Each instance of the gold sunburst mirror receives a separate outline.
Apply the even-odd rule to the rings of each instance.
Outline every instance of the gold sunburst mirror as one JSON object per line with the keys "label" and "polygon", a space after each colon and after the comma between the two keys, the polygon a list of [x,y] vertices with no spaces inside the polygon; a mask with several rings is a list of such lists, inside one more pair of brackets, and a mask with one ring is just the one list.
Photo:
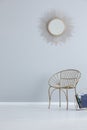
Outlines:
{"label": "gold sunburst mirror", "polygon": [[69,17],[68,17],[63,14],[59,13],[56,11],[52,11],[48,13],[43,16],[40,20],[40,24],[39,24],[41,35],[46,41],[52,43],[52,44],[65,43],[67,39],[71,37],[72,35],[72,30],[73,28],[71,20],[72,21]]}

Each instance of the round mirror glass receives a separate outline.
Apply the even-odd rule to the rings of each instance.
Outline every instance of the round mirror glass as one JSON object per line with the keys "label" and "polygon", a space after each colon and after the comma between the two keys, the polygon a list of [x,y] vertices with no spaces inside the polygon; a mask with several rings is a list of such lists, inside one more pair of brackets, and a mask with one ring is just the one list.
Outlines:
{"label": "round mirror glass", "polygon": [[60,35],[64,32],[65,28],[65,24],[64,23],[61,19],[55,18],[56,19],[52,19],[48,24],[48,29],[49,33],[55,36],[59,36]]}

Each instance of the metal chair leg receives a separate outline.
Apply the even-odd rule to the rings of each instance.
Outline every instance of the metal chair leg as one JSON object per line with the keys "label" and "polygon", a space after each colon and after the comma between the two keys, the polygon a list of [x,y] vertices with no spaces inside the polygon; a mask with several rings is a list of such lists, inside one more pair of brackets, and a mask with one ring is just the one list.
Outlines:
{"label": "metal chair leg", "polygon": [[66,98],[67,104],[66,108],[68,111],[68,89],[66,89]]}
{"label": "metal chair leg", "polygon": [[50,87],[49,87],[48,91],[49,103],[48,108],[50,109],[51,97],[50,91]]}
{"label": "metal chair leg", "polygon": [[59,89],[59,107],[61,107],[61,89]]}

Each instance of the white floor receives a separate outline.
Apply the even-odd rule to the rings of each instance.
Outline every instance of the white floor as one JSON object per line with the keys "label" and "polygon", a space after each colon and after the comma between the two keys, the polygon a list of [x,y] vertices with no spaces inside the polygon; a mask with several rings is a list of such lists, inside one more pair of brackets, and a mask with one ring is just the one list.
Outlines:
{"label": "white floor", "polygon": [[52,105],[50,110],[48,109],[46,104],[23,103],[0,103],[0,130],[87,130],[87,110],[76,111],[74,105],[69,105],[69,109],[68,112],[63,104],[61,109],[59,109],[57,105]]}

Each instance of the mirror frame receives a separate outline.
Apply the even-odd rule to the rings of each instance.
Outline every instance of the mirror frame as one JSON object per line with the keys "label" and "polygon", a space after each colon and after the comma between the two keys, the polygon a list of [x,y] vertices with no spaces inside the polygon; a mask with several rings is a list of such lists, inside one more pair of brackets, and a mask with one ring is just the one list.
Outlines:
{"label": "mirror frame", "polygon": [[[45,14],[43,15],[45,16],[40,17],[40,19],[39,26],[41,35],[47,42],[48,43],[55,44],[56,45],[60,43],[65,43],[69,37],[70,38],[72,35],[73,26],[72,23],[72,19],[71,18],[66,16],[58,11],[53,10]],[[59,35],[53,35],[52,32],[49,31],[48,26],[50,22],[54,19],[57,18],[63,22],[65,26],[65,28],[63,32]]]}

